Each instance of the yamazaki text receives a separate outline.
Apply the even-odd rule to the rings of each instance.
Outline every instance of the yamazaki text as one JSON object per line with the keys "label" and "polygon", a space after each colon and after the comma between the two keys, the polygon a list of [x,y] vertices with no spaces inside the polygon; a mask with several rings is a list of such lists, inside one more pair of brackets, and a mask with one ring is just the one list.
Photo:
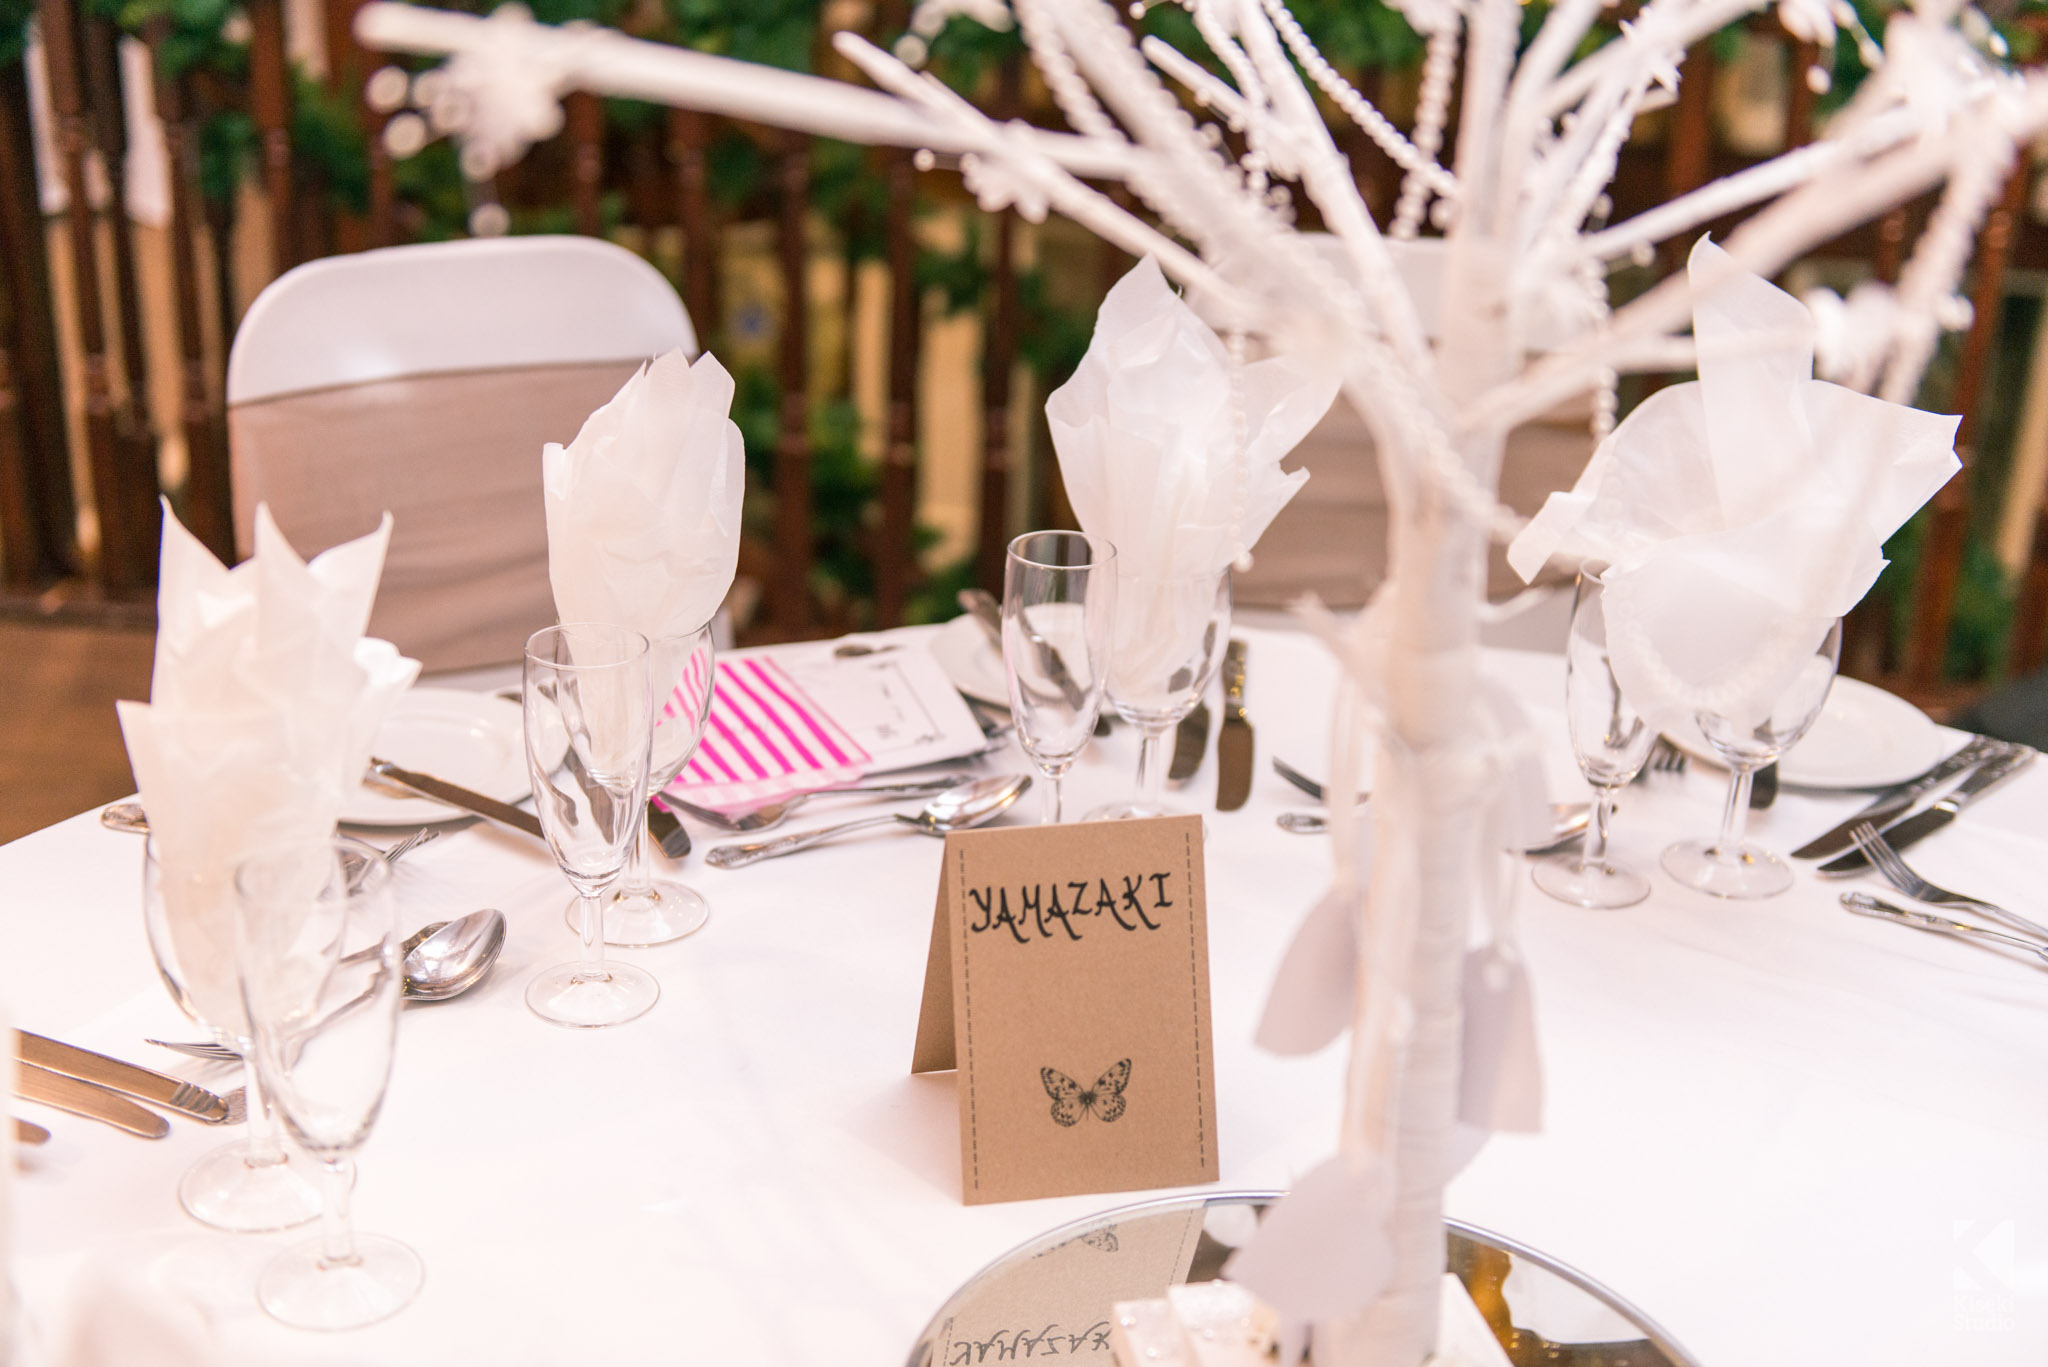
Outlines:
{"label": "yamazaki text", "polygon": [[1114,926],[1128,932],[1155,931],[1161,928],[1159,913],[1176,905],[1167,895],[1172,873],[1152,873],[1111,878],[1101,878],[966,889],[977,919],[968,926],[971,933],[1006,932],[1020,945],[1036,939],[1057,939],[1062,933],[1070,941],[1080,941],[1090,917],[1098,927]]}

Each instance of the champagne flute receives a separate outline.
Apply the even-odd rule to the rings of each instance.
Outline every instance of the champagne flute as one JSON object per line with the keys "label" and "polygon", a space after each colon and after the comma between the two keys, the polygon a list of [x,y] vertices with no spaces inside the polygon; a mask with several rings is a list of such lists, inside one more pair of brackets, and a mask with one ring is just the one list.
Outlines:
{"label": "champagne flute", "polygon": [[277,1252],[258,1276],[258,1301],[268,1313],[290,1326],[331,1331],[355,1328],[390,1317],[416,1298],[425,1276],[414,1250],[389,1237],[355,1234],[348,1210],[355,1152],[373,1127],[389,1084],[402,993],[403,967],[389,864],[372,848],[344,836],[280,846],[244,861],[237,871],[236,937],[242,995],[253,1036],[256,1071],[276,1101],[294,1141],[322,1163],[326,1196],[321,1235]]}
{"label": "champagne flute", "polygon": [[300,1226],[318,1218],[322,1202],[312,1163],[284,1147],[269,1093],[254,1062],[251,1030],[239,987],[234,924],[236,916],[233,867],[219,868],[207,861],[169,858],[156,836],[149,836],[144,845],[144,932],[161,978],[177,1006],[192,1021],[242,1058],[246,1077],[247,1122],[244,1137],[212,1148],[191,1164],[181,1176],[176,1190],[181,1207],[200,1224],[231,1232],[267,1232]]}
{"label": "champagne flute", "polygon": [[1062,787],[1067,771],[1092,736],[1103,699],[1116,595],[1115,550],[1106,540],[1075,531],[1041,531],[1019,535],[1008,546],[1002,615],[1004,650],[1009,697],[1020,746],[1046,776],[1045,823],[1058,825],[1062,818]]}
{"label": "champagne flute", "polygon": [[[526,1004],[545,1020],[572,1027],[599,1027],[620,1024],[646,1013],[660,996],[656,979],[633,965],[605,961],[600,894],[624,873],[631,844],[644,831],[653,715],[648,639],[639,633],[610,624],[571,624],[544,629],[530,637],[525,652],[523,689],[527,755],[539,819],[555,860],[578,894],[582,958],[543,969],[527,986]],[[548,768],[566,735],[567,749],[558,768]]]}
{"label": "champagne flute", "polygon": [[1586,907],[1617,908],[1632,905],[1648,897],[1651,885],[1642,874],[1608,860],[1606,850],[1615,794],[1637,776],[1658,734],[1627,702],[1613,673],[1604,614],[1604,583],[1597,574],[1582,573],[1578,580],[1566,650],[1566,699],[1568,724],[1576,760],[1585,778],[1596,790],[1593,833],[1583,853],[1535,863],[1531,878],[1539,889],[1558,900]]}
{"label": "champagne flute", "polygon": [[1118,714],[1142,734],[1136,792],[1132,800],[1099,808],[1089,814],[1089,820],[1142,818],[1174,814],[1162,797],[1165,772],[1171,757],[1167,737],[1199,700],[1221,661],[1228,639],[1232,604],[1230,570],[1164,579],[1131,573],[1128,566],[1119,566],[1108,695]]}
{"label": "champagne flute", "polygon": [[1727,899],[1756,899],[1781,894],[1793,884],[1791,868],[1779,857],[1745,838],[1753,775],[1802,738],[1821,712],[1837,670],[1841,635],[1841,621],[1831,623],[1813,655],[1807,656],[1766,717],[1752,726],[1743,726],[1717,713],[1697,713],[1697,722],[1710,747],[1732,772],[1719,838],[1675,843],[1664,851],[1661,862],[1666,872],[1681,884]]}
{"label": "champagne flute", "polygon": [[[708,719],[717,664],[709,624],[693,632],[659,639],[650,643],[649,658],[656,702],[653,716],[649,784],[650,797],[662,793],[693,757]],[[667,943],[695,932],[708,921],[709,903],[702,893],[675,880],[653,878],[651,841],[644,820],[631,846],[626,871],[604,902],[603,931],[606,944],[637,947]],[[566,910],[573,928],[579,915],[580,899]]]}

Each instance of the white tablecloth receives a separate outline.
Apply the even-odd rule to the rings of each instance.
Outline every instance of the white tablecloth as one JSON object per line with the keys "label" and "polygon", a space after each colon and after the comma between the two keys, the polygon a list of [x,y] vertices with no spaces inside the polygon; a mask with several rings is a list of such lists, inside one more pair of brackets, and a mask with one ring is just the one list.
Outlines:
{"label": "white tablecloth", "polygon": [[[400,865],[409,921],[497,905],[511,920],[507,954],[487,985],[453,1004],[407,1009],[389,1102],[359,1163],[358,1225],[410,1241],[429,1269],[422,1299],[391,1322],[333,1339],[281,1329],[253,1304],[255,1268],[292,1234],[236,1237],[202,1230],[176,1207],[175,1177],[223,1133],[180,1121],[159,1144],[19,1104],[57,1133],[18,1175],[18,1278],[38,1345],[61,1346],[77,1316],[106,1312],[80,1290],[142,1277],[196,1307],[220,1342],[213,1362],[897,1364],[942,1298],[983,1263],[1041,1229],[1131,1198],[1103,1195],[974,1208],[960,1204],[954,1082],[906,1074],[938,872],[939,844],[887,832],[734,873],[684,866],[715,907],[708,929],[676,945],[625,954],[659,976],[664,996],[650,1016],[619,1029],[575,1033],[541,1023],[521,1002],[531,971],[572,954],[564,883],[537,846],[481,827],[424,847]],[[1990,952],[1847,915],[1805,868],[1788,896],[1733,904],[1678,890],[1658,872],[1651,901],[1619,912],[1571,909],[1525,887],[1520,906],[1536,987],[1550,1098],[1542,1135],[1495,1139],[1450,1189],[1449,1212],[1558,1255],[1637,1302],[1710,1367],[2041,1365],[2048,1346],[2048,972]],[[1248,1040],[1278,953],[1326,877],[1324,840],[1279,832],[1274,813],[1307,805],[1268,768],[1276,753],[1315,773],[1333,669],[1307,637],[1247,630],[1259,771],[1246,809],[1208,816],[1211,950],[1223,1187],[1279,1186],[1333,1147],[1342,1046],[1307,1061],[1264,1056]],[[233,1075],[159,1055],[141,1037],[191,1038],[155,977],[138,919],[140,844],[86,814],[0,850],[0,989],[18,1025],[231,1086]],[[1965,822],[1914,851],[1926,874],[2048,917],[2048,774],[2037,770],[1982,801]],[[1702,765],[1626,792],[1615,853],[1648,870],[1667,841],[1713,828],[1724,778]],[[1558,796],[1581,790],[1563,734],[1559,659],[1498,651],[1487,658],[1551,735]],[[1753,829],[1780,850],[1798,845],[1859,800],[1786,793]],[[1133,733],[1122,727],[1075,771],[1071,811],[1128,786]],[[1213,758],[1179,795],[1188,808],[1213,805]]]}

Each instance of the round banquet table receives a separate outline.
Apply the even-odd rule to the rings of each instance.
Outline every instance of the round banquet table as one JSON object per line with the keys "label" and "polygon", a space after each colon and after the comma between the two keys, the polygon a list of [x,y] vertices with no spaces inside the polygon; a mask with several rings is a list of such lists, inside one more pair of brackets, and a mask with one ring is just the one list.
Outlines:
{"label": "round banquet table", "polygon": [[[622,1028],[576,1033],[542,1023],[521,1001],[532,971],[573,954],[564,881],[537,845],[480,826],[425,846],[398,866],[407,924],[496,905],[511,923],[504,959],[483,987],[452,1003],[406,1009],[389,1099],[358,1164],[357,1224],[411,1242],[428,1267],[421,1299],[388,1323],[330,1338],[270,1323],[252,1299],[255,1270],[290,1234],[239,1237],[201,1229],[175,1203],[176,1175],[223,1134],[182,1120],[156,1144],[17,1101],[56,1137],[24,1155],[15,1181],[17,1278],[34,1345],[54,1356],[85,1320],[126,1313],[107,1289],[142,1285],[215,1338],[210,1363],[899,1364],[934,1307],[984,1263],[1041,1230],[1140,1197],[1113,1193],[969,1208],[961,1204],[954,1078],[907,1074],[941,856],[938,842],[888,831],[733,872],[705,867],[706,830],[680,873],[711,897],[712,922],[685,942],[620,954],[651,969],[663,987],[653,1013]],[[1543,1133],[1494,1137],[1449,1188],[1448,1213],[1558,1256],[1630,1298],[1708,1367],[2040,1365],[2048,1338],[2048,975],[2042,965],[1850,915],[1804,864],[1789,895],[1733,904],[1679,889],[1657,871],[1650,901],[1619,912],[1565,907],[1522,882],[1518,915],[1533,974],[1548,1093]],[[1247,701],[1259,748],[1250,804],[1217,814],[1213,752],[1177,800],[1204,811],[1222,1188],[1281,1188],[1334,1147],[1344,1044],[1301,1059],[1266,1056],[1249,1041],[1279,954],[1327,877],[1326,839],[1277,830],[1275,814],[1309,805],[1270,770],[1276,754],[1317,775],[1335,667],[1307,636],[1240,628],[1249,645]],[[147,1047],[142,1037],[193,1038],[158,981],[140,929],[140,843],[87,813],[0,849],[0,995],[17,1025],[226,1088],[236,1075]],[[1911,856],[1927,876],[2048,919],[2048,765],[1997,790]],[[1699,763],[1625,790],[1614,853],[1648,871],[1671,839],[1712,831],[1726,778]],[[1484,665],[1521,697],[1544,738],[1556,797],[1584,794],[1563,730],[1561,657],[1494,651]],[[1831,825],[1863,797],[1786,791],[1752,831],[1783,852]],[[1082,811],[1128,788],[1136,740],[1125,726],[1086,755],[1070,781],[1069,810]],[[1014,749],[983,760],[983,769],[1027,767]]]}

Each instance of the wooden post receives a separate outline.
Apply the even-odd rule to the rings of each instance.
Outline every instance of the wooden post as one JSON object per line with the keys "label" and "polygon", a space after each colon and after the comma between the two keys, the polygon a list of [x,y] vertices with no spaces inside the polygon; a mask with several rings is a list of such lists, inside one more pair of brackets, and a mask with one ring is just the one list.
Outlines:
{"label": "wooden post", "polygon": [[888,200],[885,227],[891,292],[887,424],[881,486],[882,520],[876,559],[878,628],[901,624],[909,595],[918,575],[914,531],[917,469],[917,398],[921,294],[916,281],[916,245],[912,224],[916,176],[910,151],[887,153]]}
{"label": "wooden post", "polygon": [[[196,124],[189,111],[185,79],[169,78],[159,60],[157,100],[167,139],[171,218],[169,226],[181,362],[180,418],[188,455],[182,513],[187,528],[225,562],[235,559],[228,455],[217,389],[206,367],[195,203],[198,192],[198,138]],[[152,28],[151,44],[160,44],[168,29],[161,22]]]}
{"label": "wooden post", "polygon": [[99,527],[99,581],[109,597],[122,597],[147,586],[155,568],[121,517],[130,500],[125,492],[127,475],[111,386],[93,216],[87,190],[85,167],[90,140],[80,80],[82,62],[73,0],[39,0],[38,10],[45,49],[58,155],[69,198],[66,220],[73,263],[74,298],[82,363],[88,460]]}
{"label": "wooden post", "polygon": [[[1010,427],[1011,383],[1016,351],[1015,213],[1005,208],[995,214],[996,234],[992,266],[993,303],[984,321],[983,357],[984,441],[976,579],[982,588],[1001,595],[1007,546],[1009,483],[1014,463]],[[1021,59],[1014,53],[1002,64],[993,116],[1000,122],[1015,117],[1021,102]]]}
{"label": "wooden post", "polygon": [[[42,575],[26,454],[24,412],[13,381],[13,367],[4,337],[0,337],[0,583],[13,592],[31,592],[40,587]],[[0,282],[0,298],[4,298],[4,282]]]}
{"label": "wooden post", "polygon": [[707,149],[709,142],[709,117],[698,111],[671,109],[668,116],[668,147],[677,180],[677,212],[683,239],[682,262],[682,296],[701,345],[708,348],[719,327],[716,275],[717,257],[716,229],[708,189]]}
{"label": "wooden post", "polygon": [[598,96],[577,90],[565,98],[564,105],[572,168],[572,197],[577,232],[590,237],[601,234],[600,192],[603,169],[603,108]]}
{"label": "wooden post", "polygon": [[12,390],[20,424],[25,531],[7,530],[10,540],[33,554],[35,582],[79,571],[80,560],[76,534],[76,513],[57,348],[54,305],[32,150],[25,63],[0,68],[0,295],[12,300],[0,340],[12,353]]}
{"label": "wooden post", "polygon": [[[115,519],[134,540],[138,562],[147,565],[153,582],[162,520],[156,501],[160,484],[156,439],[149,411],[148,374],[140,288],[126,189],[127,134],[117,28],[107,19],[85,15],[81,32],[87,92],[90,97],[89,127],[106,176],[109,197],[104,217],[113,251],[113,282],[119,335],[117,340],[126,398],[114,407],[116,434],[125,475],[120,490],[122,504]],[[110,515],[103,498],[100,511],[104,525]]]}
{"label": "wooden post", "polygon": [[779,351],[780,416],[774,473],[776,576],[772,591],[778,635],[786,639],[801,639],[814,621],[808,581],[813,557],[811,479],[808,422],[807,212],[810,176],[808,142],[800,134],[777,133],[779,188],[778,246],[784,294]]}
{"label": "wooden post", "polygon": [[298,262],[293,231],[294,213],[292,152],[290,139],[291,99],[284,33],[282,0],[248,0],[246,7],[251,26],[249,54],[249,87],[252,116],[258,133],[263,184],[269,204],[272,233],[272,275],[280,275]]}
{"label": "wooden post", "polygon": [[1820,49],[1815,42],[1794,39],[1789,45],[1787,57],[1789,65],[1784,147],[1787,151],[1808,145],[1813,139],[1816,94],[1808,82],[1808,72],[1819,61]]}
{"label": "wooden post", "polygon": [[1964,466],[1933,498],[1916,581],[1906,663],[1907,682],[1917,693],[1930,694],[1940,688],[1968,534],[1970,490],[1980,395],[1997,326],[2016,218],[2023,211],[2030,178],[2024,148],[2010,173],[2001,202],[1990,211],[1978,241],[1972,290],[1973,322],[1963,341],[1952,402],[1962,415],[1955,446]]}

